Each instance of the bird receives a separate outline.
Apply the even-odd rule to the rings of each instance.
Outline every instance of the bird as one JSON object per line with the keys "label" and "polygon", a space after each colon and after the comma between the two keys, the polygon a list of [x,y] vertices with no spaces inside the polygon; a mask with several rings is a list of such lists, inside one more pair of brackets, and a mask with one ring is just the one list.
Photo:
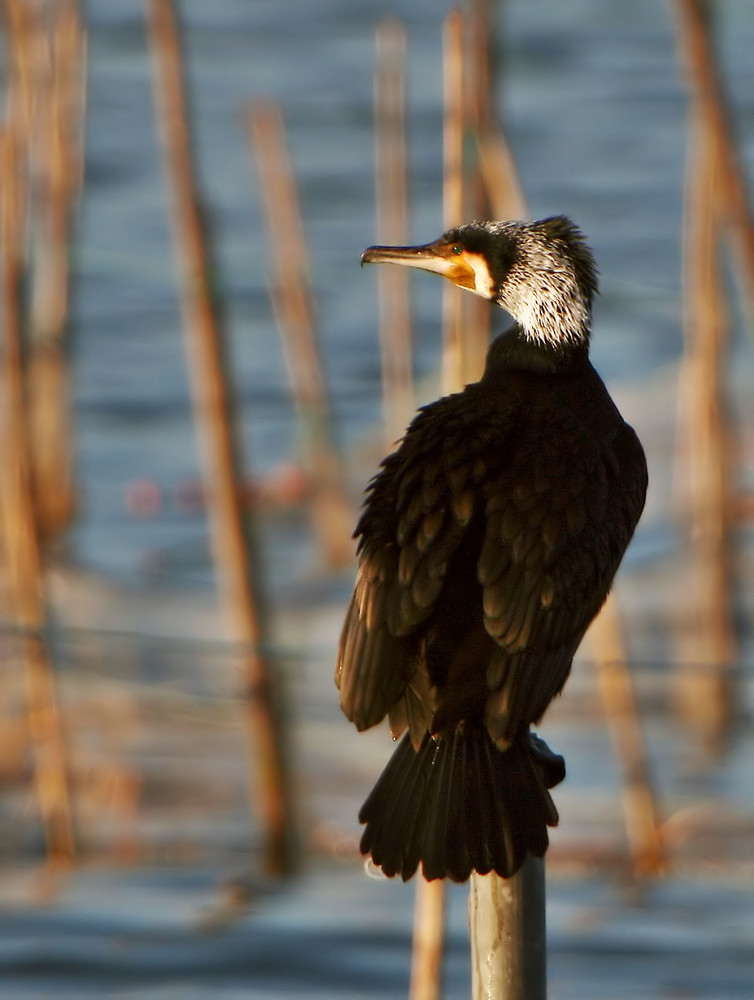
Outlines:
{"label": "bird", "polygon": [[582,637],[603,604],[641,514],[647,490],[647,466],[640,440],[622,417],[589,359],[593,299],[599,290],[595,260],[580,229],[562,214],[535,221],[474,221],[448,230],[431,244],[403,247],[371,246],[364,251],[361,264],[386,263],[433,272],[503,308],[514,322],[490,343],[482,378],[419,409],[404,436],[369,483],[356,529],[358,570],[339,641],[335,677],[341,709],[361,732],[388,717],[396,749],[358,815],[364,827],[360,848],[387,875],[410,879],[421,865],[422,877],[463,882],[474,872],[512,877],[530,854],[543,857],[559,815],[549,790],[565,776],[564,761],[530,730],[563,688]]}

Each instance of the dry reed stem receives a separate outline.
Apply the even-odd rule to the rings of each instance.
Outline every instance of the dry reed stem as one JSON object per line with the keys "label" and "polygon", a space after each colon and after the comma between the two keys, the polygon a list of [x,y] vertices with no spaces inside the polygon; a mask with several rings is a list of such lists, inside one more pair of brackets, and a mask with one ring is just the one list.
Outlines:
{"label": "dry reed stem", "polygon": [[723,211],[726,224],[732,229],[738,259],[739,271],[746,288],[750,320],[754,320],[754,227],[745,178],[734,140],[720,71],[714,54],[706,4],[701,0],[676,0],[676,15],[679,43],[687,69],[690,88],[698,105],[699,112],[713,143],[717,174],[716,195]]}
{"label": "dry reed stem", "polygon": [[[445,18],[443,36],[444,121],[443,126],[443,216],[445,229],[464,222],[464,196],[463,151],[465,122],[464,89],[464,18],[460,11],[452,10]],[[442,880],[428,881],[421,877],[417,880],[416,893],[410,1000],[435,1000],[441,995],[440,976],[444,943],[445,884]],[[441,381],[443,393],[451,393],[463,387],[464,359],[461,326],[463,312],[459,289],[446,282],[443,286],[442,318],[443,340]]]}
{"label": "dry reed stem", "polygon": [[731,667],[738,653],[732,614],[733,586],[728,537],[730,502],[730,434],[725,407],[723,366],[727,320],[719,254],[720,214],[718,178],[720,163],[709,121],[697,106],[692,118],[686,203],[684,251],[684,322],[686,349],[681,370],[680,397],[686,468],[690,478],[689,495],[692,542],[692,569],[698,602],[692,634],[694,647],[681,658],[696,665],[683,670],[678,690],[683,715],[698,726],[709,748],[719,749],[727,734],[732,712]]}
{"label": "dry reed stem", "polygon": [[466,91],[467,117],[472,128],[478,132],[484,132],[496,121],[495,98],[495,76],[493,63],[496,44],[495,10],[496,4],[491,0],[468,0],[467,28],[468,36],[466,51],[466,74],[469,84]]}
{"label": "dry reed stem", "polygon": [[525,219],[528,215],[526,202],[509,145],[505,136],[499,128],[492,126],[478,137],[478,156],[480,169],[492,208],[492,216],[497,219]]}
{"label": "dry reed stem", "polygon": [[[460,11],[452,10],[445,19],[443,38],[444,121],[443,130],[443,216],[445,229],[464,222],[463,142],[464,138],[464,18]],[[445,885],[443,880],[428,881],[419,877],[416,887],[416,894],[410,1000],[436,1000],[441,993],[440,977],[444,944]],[[443,394],[461,389],[464,359],[461,335],[462,306],[459,289],[446,282],[443,286],[442,316],[443,344],[441,379]]]}
{"label": "dry reed stem", "polygon": [[622,793],[625,822],[634,873],[638,878],[659,874],[665,870],[666,859],[651,775],[632,676],[626,665],[626,653],[616,598],[612,593],[589,630],[588,641],[591,647],[611,738],[622,773]]}
{"label": "dry reed stem", "polygon": [[[452,10],[445,18],[443,36],[443,85],[444,103],[443,136],[443,224],[446,229],[464,223],[464,190],[463,157],[465,124],[464,85],[464,18],[460,10]],[[455,392],[463,387],[464,365],[464,348],[461,328],[463,309],[460,289],[446,281],[443,285],[442,315],[443,319],[442,393]]]}
{"label": "dry reed stem", "polygon": [[[503,879],[494,872],[484,876],[472,872],[469,887],[469,925],[472,972],[471,993],[473,1000],[544,1000],[546,993],[546,953],[544,860],[530,857],[511,879]],[[472,4],[472,14],[465,28],[467,37],[462,100],[465,111],[465,127],[476,139],[474,173],[466,179],[467,195],[474,200],[474,215],[490,215],[501,220],[522,214],[501,206],[500,188],[520,190],[516,185],[515,168],[510,157],[507,172],[495,177],[487,170],[491,157],[483,158],[483,151],[492,148],[493,138],[498,135],[494,121],[489,52],[491,9],[483,0]],[[462,356],[461,383],[481,377],[489,341],[490,308],[484,302],[484,312],[477,307],[465,310]],[[465,33],[463,23],[457,31]]]}
{"label": "dry reed stem", "polygon": [[[463,93],[465,138],[464,191],[464,219],[490,219],[492,214],[474,138],[486,132],[494,117],[490,66],[493,30],[490,0],[469,0],[464,25]],[[490,340],[490,323],[500,317],[497,309],[479,296],[469,294],[461,296],[463,343],[463,368],[461,379],[463,384],[477,380],[483,372]]]}
{"label": "dry reed stem", "polygon": [[[404,26],[396,18],[387,18],[379,24],[376,33],[377,60],[374,79],[375,129],[375,168],[378,244],[405,245],[407,241],[407,172],[405,126],[405,81],[406,35]],[[414,410],[414,398],[412,372],[412,343],[409,289],[410,272],[402,267],[378,268],[377,280],[378,284],[383,400],[383,417],[389,447],[400,437]]]}
{"label": "dry reed stem", "polygon": [[179,33],[173,4],[168,0],[147,0],[148,25],[154,68],[154,89],[168,185],[172,200],[172,222],[196,423],[201,443],[215,567],[234,637],[245,648],[242,656],[247,688],[246,718],[252,757],[251,801],[259,806],[263,831],[265,866],[270,873],[281,874],[294,868],[290,790],[282,748],[283,741],[276,703],[273,670],[265,655],[265,620],[259,609],[260,583],[255,574],[250,539],[244,519],[228,384],[222,356],[222,339],[210,282],[210,261],[203,230],[190,143],[189,124]]}
{"label": "dry reed stem", "polygon": [[76,853],[69,786],[68,755],[57,698],[55,679],[44,637],[47,623],[42,565],[32,496],[28,430],[24,401],[19,295],[23,267],[21,249],[25,236],[25,223],[21,211],[25,164],[21,159],[21,138],[14,130],[14,115],[0,139],[0,292],[2,299],[2,327],[4,331],[4,362],[2,370],[2,405],[3,463],[1,472],[3,548],[8,569],[16,620],[22,631],[19,642],[25,662],[29,730],[33,747],[35,784],[49,860],[55,863],[72,861]]}
{"label": "dry reed stem", "polygon": [[6,0],[5,5],[9,46],[8,71],[6,101],[6,122],[12,120],[17,142],[24,151],[28,150],[37,94],[35,44],[37,34],[36,23],[37,13],[32,5],[22,0]]}
{"label": "dry reed stem", "polygon": [[309,262],[294,179],[285,142],[283,123],[276,107],[255,103],[246,110],[245,119],[254,150],[267,217],[269,240],[273,260],[271,282],[273,304],[283,345],[291,388],[304,430],[304,457],[312,489],[311,508],[314,527],[327,563],[335,568],[349,565],[353,558],[352,530],[354,513],[347,496],[342,465],[332,437],[331,410],[319,355],[309,274]]}
{"label": "dry reed stem", "polygon": [[72,222],[81,181],[84,106],[82,102],[85,43],[77,5],[73,0],[66,0],[55,7],[51,18],[36,20],[37,81],[36,114],[29,137],[36,181],[36,211],[31,266],[33,280],[30,313],[30,341],[27,379],[30,414],[35,504],[41,537],[55,535],[68,525],[74,513],[74,497],[66,340],[69,299]]}
{"label": "dry reed stem", "polygon": [[445,882],[439,879],[427,881],[420,874],[416,887],[409,1000],[438,1000],[441,994],[441,982],[444,941],[445,893]]}

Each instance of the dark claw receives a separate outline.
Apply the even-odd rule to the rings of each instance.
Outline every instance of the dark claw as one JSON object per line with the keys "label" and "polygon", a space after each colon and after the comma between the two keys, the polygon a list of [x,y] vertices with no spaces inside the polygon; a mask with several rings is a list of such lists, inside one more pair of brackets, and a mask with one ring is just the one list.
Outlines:
{"label": "dark claw", "polygon": [[539,769],[546,787],[550,789],[563,781],[566,775],[565,760],[562,756],[553,752],[545,741],[532,732],[529,732],[529,740],[531,753]]}

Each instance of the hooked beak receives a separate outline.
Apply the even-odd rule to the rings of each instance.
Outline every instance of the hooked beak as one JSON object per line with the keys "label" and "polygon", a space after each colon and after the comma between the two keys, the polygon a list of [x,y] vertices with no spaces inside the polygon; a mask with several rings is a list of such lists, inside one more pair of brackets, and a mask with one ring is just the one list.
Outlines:
{"label": "hooked beak", "polygon": [[370,246],[363,253],[361,259],[361,265],[372,263],[391,263],[428,270],[436,270],[433,262],[438,260],[437,255],[434,251],[434,243],[418,246]]}
{"label": "hooked beak", "polygon": [[461,254],[453,253],[452,245],[439,241],[433,243],[416,246],[372,246],[367,248],[362,255],[360,264],[379,263],[395,264],[440,274],[460,286],[476,292],[475,271],[467,258],[465,251]]}

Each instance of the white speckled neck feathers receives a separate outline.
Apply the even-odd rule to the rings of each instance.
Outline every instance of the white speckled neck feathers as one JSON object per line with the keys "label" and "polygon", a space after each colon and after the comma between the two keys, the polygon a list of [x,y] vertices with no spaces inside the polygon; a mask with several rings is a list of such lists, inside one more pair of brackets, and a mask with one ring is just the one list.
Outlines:
{"label": "white speckled neck feathers", "polygon": [[534,222],[474,222],[444,234],[442,242],[460,242],[475,272],[475,291],[500,305],[515,319],[525,340],[560,351],[589,343],[592,299],[597,290],[596,265],[579,229],[565,217],[559,216]]}
{"label": "white speckled neck feathers", "polygon": [[523,339],[560,356],[575,348],[588,348],[592,299],[597,290],[596,265],[579,229],[563,215],[534,222],[472,222],[447,231],[433,243],[407,247],[371,246],[362,254],[362,263],[391,263],[437,273],[463,288],[499,305],[512,315]]}

